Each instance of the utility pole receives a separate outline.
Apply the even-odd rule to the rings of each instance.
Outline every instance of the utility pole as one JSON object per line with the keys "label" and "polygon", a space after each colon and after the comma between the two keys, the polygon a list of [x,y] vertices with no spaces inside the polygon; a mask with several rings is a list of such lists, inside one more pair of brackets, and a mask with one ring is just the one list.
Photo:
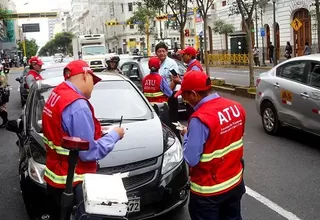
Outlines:
{"label": "utility pole", "polygon": [[273,26],[274,42],[274,57],[273,62],[274,60],[274,66],[278,65],[277,64],[277,32],[276,34],[277,30],[276,18],[276,14],[275,12],[276,8],[275,6],[276,0],[273,0]]}
{"label": "utility pole", "polygon": [[320,19],[319,4],[319,0],[315,0],[316,12],[317,27],[317,31],[318,47],[318,53],[320,53]]}
{"label": "utility pole", "polygon": [[255,26],[256,32],[256,47],[259,48],[259,44],[258,33],[258,17],[257,8],[257,4],[255,4],[255,24],[256,28]]}

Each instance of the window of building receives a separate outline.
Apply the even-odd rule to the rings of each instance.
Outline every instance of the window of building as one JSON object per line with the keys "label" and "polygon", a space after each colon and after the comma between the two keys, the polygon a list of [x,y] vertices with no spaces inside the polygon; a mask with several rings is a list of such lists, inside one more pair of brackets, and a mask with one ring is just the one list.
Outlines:
{"label": "window of building", "polygon": [[226,1],[222,1],[222,6],[226,6],[227,2],[226,4]]}
{"label": "window of building", "polygon": [[129,12],[133,11],[133,4],[132,3],[128,3],[128,10]]}
{"label": "window of building", "polygon": [[134,25],[130,25],[130,29],[134,29]]}
{"label": "window of building", "polygon": [[124,13],[124,4],[121,4],[121,12]]}
{"label": "window of building", "polygon": [[215,9],[215,5],[214,2],[211,6],[211,9]]}

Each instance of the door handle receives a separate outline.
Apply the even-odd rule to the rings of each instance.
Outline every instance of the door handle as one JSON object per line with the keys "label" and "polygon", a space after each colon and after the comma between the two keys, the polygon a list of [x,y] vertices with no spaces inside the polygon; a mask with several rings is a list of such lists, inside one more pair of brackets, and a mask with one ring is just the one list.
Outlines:
{"label": "door handle", "polygon": [[277,83],[273,83],[273,86],[279,88],[281,86]]}
{"label": "door handle", "polygon": [[299,94],[304,98],[309,98],[309,95],[306,93],[304,92]]}

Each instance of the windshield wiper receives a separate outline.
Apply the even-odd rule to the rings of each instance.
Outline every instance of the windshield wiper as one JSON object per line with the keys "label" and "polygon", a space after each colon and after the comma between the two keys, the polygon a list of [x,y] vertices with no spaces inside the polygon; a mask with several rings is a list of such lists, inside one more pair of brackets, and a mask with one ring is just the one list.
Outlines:
{"label": "windshield wiper", "polygon": [[115,123],[120,123],[122,121],[143,121],[148,119],[145,118],[123,118],[121,121],[121,118],[117,119],[100,118],[98,118],[98,119],[100,123],[110,123],[112,124]]}

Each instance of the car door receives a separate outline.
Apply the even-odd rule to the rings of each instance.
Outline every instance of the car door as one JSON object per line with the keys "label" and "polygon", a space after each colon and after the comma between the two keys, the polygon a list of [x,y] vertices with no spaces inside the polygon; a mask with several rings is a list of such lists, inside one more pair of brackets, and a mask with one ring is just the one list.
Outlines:
{"label": "car door", "polygon": [[299,61],[294,61],[286,63],[277,68],[276,74],[277,76],[273,84],[273,90],[274,96],[277,101],[277,107],[279,114],[279,118],[281,121],[293,126],[300,128],[302,127],[303,121],[304,116],[302,108],[304,103],[301,93],[302,93],[302,88],[306,85],[307,77],[307,71],[306,73],[307,65],[307,61],[303,60]]}
{"label": "car door", "polygon": [[303,120],[304,127],[307,131],[320,135],[320,62],[314,61],[310,61],[310,68],[308,68],[308,76],[307,85],[303,87],[302,88],[301,94],[304,104],[300,107],[304,110],[305,120]]}

